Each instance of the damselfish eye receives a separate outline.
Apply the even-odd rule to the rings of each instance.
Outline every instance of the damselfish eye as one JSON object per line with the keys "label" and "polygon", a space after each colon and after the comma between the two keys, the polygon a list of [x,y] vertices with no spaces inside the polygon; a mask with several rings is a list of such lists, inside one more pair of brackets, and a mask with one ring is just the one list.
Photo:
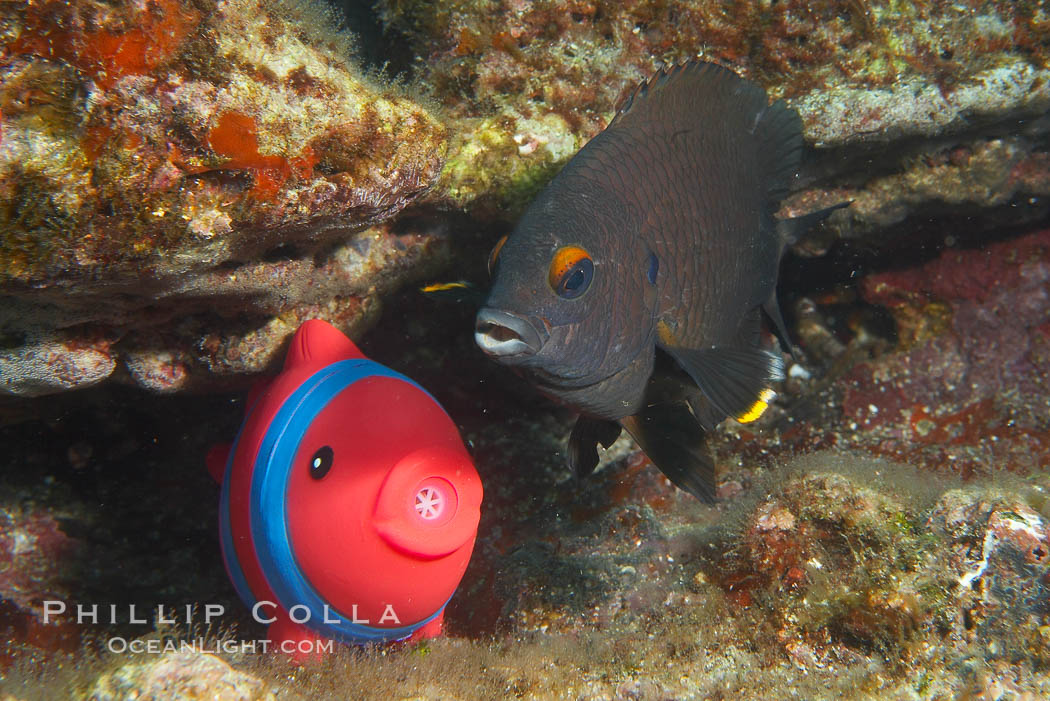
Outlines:
{"label": "damselfish eye", "polygon": [[586,250],[578,246],[566,246],[559,249],[555,254],[549,269],[549,283],[553,290],[561,297],[567,299],[573,299],[582,295],[588,288],[593,277],[594,267],[593,262]]}
{"label": "damselfish eye", "polygon": [[334,452],[330,446],[324,446],[315,452],[310,460],[309,470],[311,478],[318,480],[324,478],[331,468],[334,460]]}
{"label": "damselfish eye", "polygon": [[488,271],[491,278],[494,273],[500,252],[507,239],[507,235],[503,235],[497,242],[490,253],[488,261]]}

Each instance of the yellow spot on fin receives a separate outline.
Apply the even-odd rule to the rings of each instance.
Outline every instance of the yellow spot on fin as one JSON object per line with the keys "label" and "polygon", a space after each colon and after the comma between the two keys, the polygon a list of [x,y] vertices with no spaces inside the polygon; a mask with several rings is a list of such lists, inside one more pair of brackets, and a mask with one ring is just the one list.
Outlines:
{"label": "yellow spot on fin", "polygon": [[749,423],[759,418],[765,411],[776,394],[772,389],[766,388],[761,392],[757,401],[744,413],[735,417],[738,422],[743,423]]}

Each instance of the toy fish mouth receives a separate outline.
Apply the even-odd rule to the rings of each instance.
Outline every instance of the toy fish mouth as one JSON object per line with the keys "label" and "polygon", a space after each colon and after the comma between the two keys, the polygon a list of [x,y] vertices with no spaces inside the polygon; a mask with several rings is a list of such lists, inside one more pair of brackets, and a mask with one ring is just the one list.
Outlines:
{"label": "toy fish mouth", "polygon": [[507,359],[525,356],[532,356],[540,352],[549,337],[549,332],[541,320],[497,309],[483,308],[478,313],[476,320],[475,339],[478,346],[487,354],[498,359]]}

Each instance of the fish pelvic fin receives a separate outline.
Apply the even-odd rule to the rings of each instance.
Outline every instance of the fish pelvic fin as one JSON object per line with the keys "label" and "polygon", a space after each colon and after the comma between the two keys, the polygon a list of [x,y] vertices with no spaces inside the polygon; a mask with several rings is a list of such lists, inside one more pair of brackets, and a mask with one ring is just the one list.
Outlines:
{"label": "fish pelvic fin", "polygon": [[621,426],[614,421],[593,418],[581,415],[577,420],[570,434],[567,454],[568,464],[574,475],[578,479],[584,478],[593,472],[599,461],[597,450],[598,442],[607,449],[614,443],[621,433]]}
{"label": "fish pelvic fin", "polygon": [[760,417],[768,407],[775,395],[773,384],[784,379],[784,364],[780,354],[768,350],[752,348],[713,347],[705,349],[669,348],[665,349],[691,377],[715,411],[723,417],[731,417],[743,423],[753,421]]}
{"label": "fish pelvic fin", "polygon": [[714,503],[716,497],[715,464],[706,440],[706,434],[691,411],[687,402],[679,400],[648,405],[640,413],[620,419],[620,423],[626,429],[653,463],[674,485],[706,503]]}

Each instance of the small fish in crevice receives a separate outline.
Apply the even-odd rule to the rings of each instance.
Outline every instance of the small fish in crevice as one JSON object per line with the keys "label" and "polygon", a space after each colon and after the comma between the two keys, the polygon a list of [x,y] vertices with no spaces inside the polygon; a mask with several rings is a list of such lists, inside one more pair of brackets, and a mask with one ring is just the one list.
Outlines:
{"label": "small fish in crevice", "polygon": [[472,282],[464,280],[459,281],[432,283],[419,288],[419,292],[430,299],[471,304],[479,307],[485,299],[485,292]]}
{"label": "small fish in crevice", "polygon": [[829,327],[814,301],[806,296],[797,300],[794,305],[794,310],[797,322],[795,329],[805,351],[819,364],[826,367],[831,365],[846,352],[847,346],[837,338],[835,334]]}
{"label": "small fish in crevice", "polygon": [[625,427],[653,462],[678,486],[709,502],[715,498],[715,471],[704,433],[728,416],[744,422],[758,418],[774,398],[774,384],[783,378],[782,355],[761,345],[763,315],[787,347],[787,336],[775,296],[778,267],[785,245],[803,228],[826,216],[831,210],[777,223],[773,214],[798,170],[803,144],[800,117],[781,100],[770,104],[764,89],[718,65],[695,61],[660,71],[631,94],[606,129],[587,144],[534,200],[512,233],[498,244],[490,262],[495,269],[494,286],[476,321],[476,342],[487,355],[522,372],[545,393],[581,411],[569,438],[569,466],[579,475],[590,473],[598,463],[596,444],[608,447]]}

